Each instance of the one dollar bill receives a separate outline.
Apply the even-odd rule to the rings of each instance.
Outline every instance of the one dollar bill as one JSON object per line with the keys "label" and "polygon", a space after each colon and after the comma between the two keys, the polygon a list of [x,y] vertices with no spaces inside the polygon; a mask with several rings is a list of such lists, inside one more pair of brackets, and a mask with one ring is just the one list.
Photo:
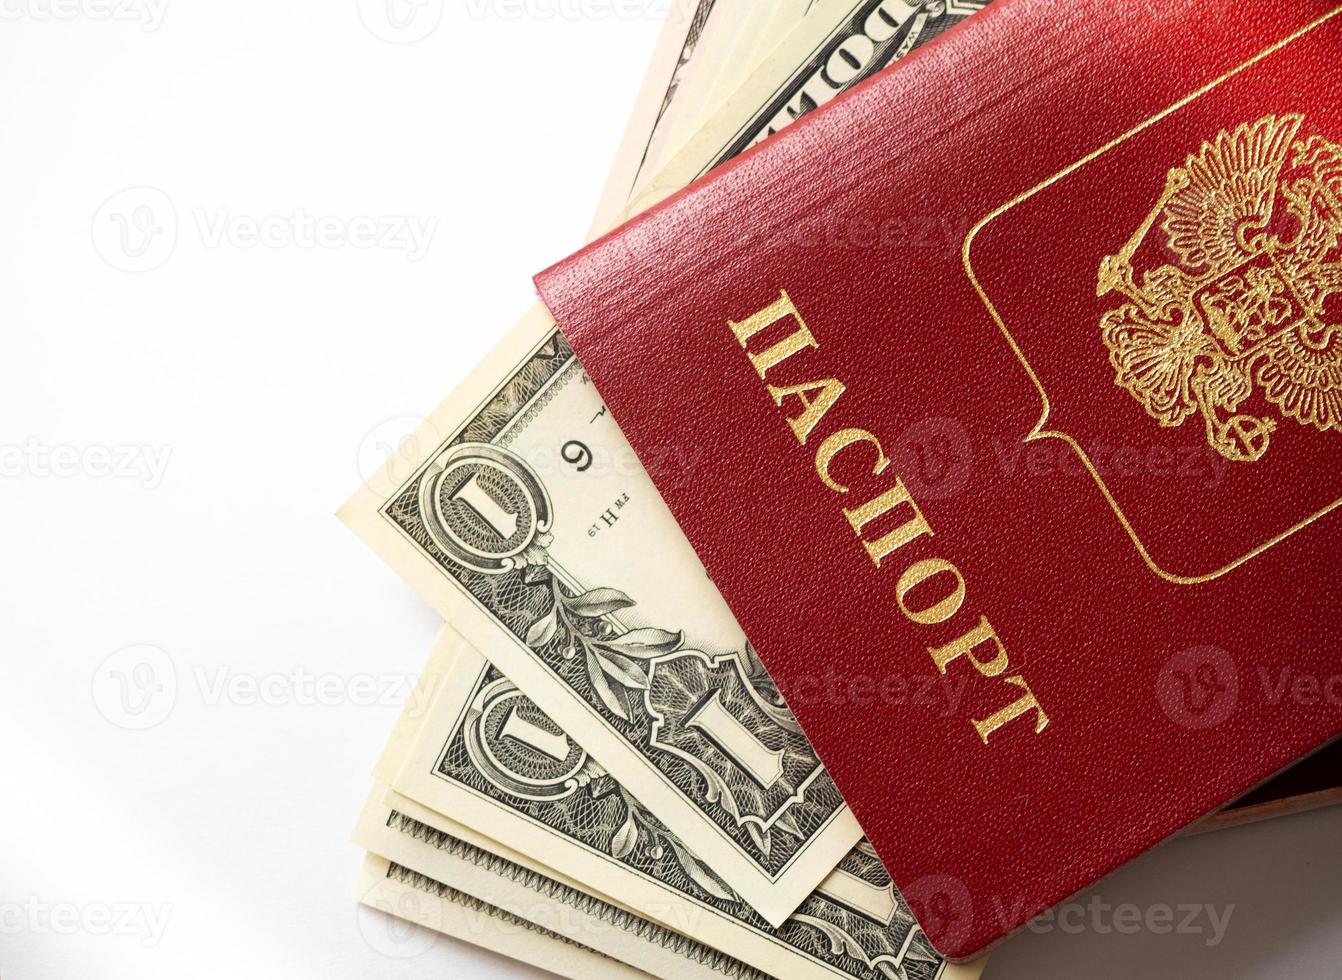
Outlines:
{"label": "one dollar bill", "polygon": [[809,9],[801,23],[742,82],[734,95],[698,124],[695,133],[655,176],[638,185],[644,188],[632,210],[641,210],[658,198],[676,190],[759,143],[896,62],[987,6],[988,0],[820,0]]}
{"label": "one dollar bill", "polygon": [[640,186],[667,161],[656,155],[656,146],[661,140],[661,135],[674,118],[673,108],[678,106],[677,97],[686,86],[686,74],[712,52],[703,52],[700,42],[711,21],[716,24],[733,13],[725,0],[671,0],[663,29],[641,86],[596,211],[589,237],[594,237],[606,231],[626,206],[633,190]]}
{"label": "one dollar bill", "polygon": [[[546,865],[549,876],[573,883],[658,926],[657,935],[668,928],[767,974],[809,980],[934,980],[972,980],[980,966],[950,966],[935,952],[870,847],[860,842],[778,928],[772,927],[736,895],[694,851],[693,843],[676,838],[646,807],[498,671],[445,628],[427,672],[438,694],[414,741],[400,751],[393,791],[376,815],[392,829],[365,827],[357,842],[433,875],[438,865],[422,843],[427,827],[458,841],[471,832],[473,845],[500,855],[526,854]],[[593,942],[595,946],[660,975],[681,975],[685,969],[667,971],[662,963],[629,957]],[[394,849],[396,833],[422,838]],[[695,961],[711,960],[698,951]]]}
{"label": "one dollar bill", "polygon": [[655,923],[505,847],[483,839],[436,813],[432,825],[371,797],[364,808],[353,841],[389,861],[482,902],[502,913],[651,975],[686,980],[767,980],[767,975],[729,956]]}
{"label": "one dollar bill", "polygon": [[[480,650],[641,800],[768,921],[778,926],[861,837],[860,829],[659,495],[569,348],[542,310],[526,318],[342,511],[342,517]],[[693,459],[672,459],[665,465],[693,465]]]}
{"label": "one dollar bill", "polygon": [[457,888],[370,852],[364,859],[357,888],[359,903],[373,912],[358,923],[368,944],[391,958],[407,958],[424,953],[434,939],[430,934],[428,943],[394,919],[485,948],[510,958],[578,980],[648,980],[650,975],[523,918],[507,912]]}
{"label": "one dollar bill", "polygon": [[[771,925],[779,926],[859,840],[860,830],[656,491],[645,467],[694,465],[693,449],[672,447],[661,458],[638,461],[546,311],[538,305],[344,508],[341,516],[519,686],[683,840],[693,840],[700,856]],[[946,24],[982,5],[966,1],[922,4],[822,0],[698,140],[678,156],[670,180],[684,182],[750,143],[732,134],[767,115],[773,129],[818,102],[815,78],[865,46],[873,30],[886,33],[852,77],[822,74],[840,90],[935,34],[927,24]]]}

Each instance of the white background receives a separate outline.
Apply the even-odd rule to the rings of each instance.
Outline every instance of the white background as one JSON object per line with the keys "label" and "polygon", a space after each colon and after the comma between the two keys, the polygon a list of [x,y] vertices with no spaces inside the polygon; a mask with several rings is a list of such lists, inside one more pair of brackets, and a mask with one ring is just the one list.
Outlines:
{"label": "white background", "polygon": [[[435,617],[330,515],[384,452],[443,396],[532,299],[531,274],[579,245],[660,24],[662,0],[420,0],[404,30],[390,27],[384,2],[109,0],[3,0],[0,4],[0,338],[0,535],[5,669],[0,689],[5,798],[0,810],[0,977],[47,978],[514,976],[511,962],[445,939],[410,958],[379,919],[357,915],[352,895],[358,856],[346,841],[374,760],[436,629]],[[1215,946],[1205,914],[1191,933],[1113,932],[1114,915],[1086,907],[1063,925],[1008,941],[987,971],[991,980],[1046,977],[1319,978],[1342,976],[1342,809],[1168,845],[1101,886],[1102,901],[1142,909],[1209,903],[1231,920]],[[422,256],[393,241],[364,246],[366,222],[406,221],[433,230]],[[328,217],[320,243],[304,220]]]}

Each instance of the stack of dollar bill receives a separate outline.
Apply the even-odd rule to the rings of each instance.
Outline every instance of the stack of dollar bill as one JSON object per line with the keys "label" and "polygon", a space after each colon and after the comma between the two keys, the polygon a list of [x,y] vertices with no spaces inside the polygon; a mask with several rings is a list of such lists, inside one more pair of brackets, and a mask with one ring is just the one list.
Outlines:
{"label": "stack of dollar bill", "polygon": [[[359,900],[403,918],[572,977],[973,978],[979,967],[947,965],[932,947],[652,485],[650,469],[694,466],[694,447],[676,447],[659,458],[636,458],[544,308],[533,309],[342,510],[342,518],[444,614],[447,624],[384,753],[353,839],[366,850]],[[597,233],[687,183],[916,48],[987,4],[968,0],[699,0],[674,3],[591,231]]]}

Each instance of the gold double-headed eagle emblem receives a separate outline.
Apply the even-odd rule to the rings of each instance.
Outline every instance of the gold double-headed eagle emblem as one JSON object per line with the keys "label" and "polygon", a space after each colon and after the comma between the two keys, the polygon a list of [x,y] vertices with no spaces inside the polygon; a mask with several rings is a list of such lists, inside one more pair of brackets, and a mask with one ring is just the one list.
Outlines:
{"label": "gold double-headed eagle emblem", "polygon": [[[1239,413],[1240,408],[1258,389],[1280,415],[1321,431],[1342,430],[1342,294],[1342,263],[1342,147],[1315,134],[1297,139],[1303,115],[1268,116],[1220,133],[1168,174],[1162,195],[1130,240],[1100,263],[1097,296],[1117,292],[1128,300],[1102,317],[1100,327],[1118,383],[1164,427],[1178,426],[1195,413],[1202,414],[1209,446],[1231,461],[1256,461],[1266,453],[1276,422],[1271,416]],[[1143,269],[1139,281],[1133,265],[1136,253],[1158,222],[1175,261]]]}

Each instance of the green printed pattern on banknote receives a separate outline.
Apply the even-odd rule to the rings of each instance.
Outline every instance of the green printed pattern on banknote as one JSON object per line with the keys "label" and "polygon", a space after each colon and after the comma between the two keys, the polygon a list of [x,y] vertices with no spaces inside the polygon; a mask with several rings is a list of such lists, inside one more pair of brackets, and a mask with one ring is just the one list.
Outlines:
{"label": "green printed pattern on banknote", "polygon": [[[789,962],[795,976],[804,965],[808,974],[850,978],[925,980],[940,976],[946,966],[922,933],[869,844],[861,842],[811,896],[776,930],[730,890],[703,861],[493,667],[482,666],[456,719],[433,771],[436,776],[511,814],[545,828],[564,842],[659,885],[701,913],[728,921],[757,939],[766,938],[775,946],[774,970]],[[424,834],[423,824],[400,816],[402,832]]]}
{"label": "green printed pattern on banknote", "polygon": [[[556,907],[570,907],[624,932],[641,942],[656,944],[731,980],[768,980],[769,975],[705,945],[567,884],[503,858],[398,812],[392,810],[387,823],[389,829],[475,865],[482,870],[527,888],[539,898]],[[500,912],[517,921],[527,921],[511,913]],[[528,922],[530,928],[542,928]]]}
{"label": "green printed pattern on banknote", "polygon": [[[514,636],[518,648],[527,651],[720,828],[762,871],[775,876],[843,809],[842,799],[797,724],[732,622],[729,635],[741,648],[706,651],[688,645],[679,623],[652,623],[631,628],[641,598],[601,581],[580,584],[565,569],[552,543],[556,523],[562,520],[545,481],[522,454],[539,459],[542,445],[510,449],[544,415],[584,405],[592,417],[568,426],[574,437],[556,450],[591,451],[584,430],[605,412],[563,337],[556,332],[519,364],[508,380],[386,504],[383,515]],[[611,505],[617,518],[629,494],[617,490]],[[611,436],[618,432],[610,422],[601,429]],[[696,562],[689,573],[703,576]]]}

